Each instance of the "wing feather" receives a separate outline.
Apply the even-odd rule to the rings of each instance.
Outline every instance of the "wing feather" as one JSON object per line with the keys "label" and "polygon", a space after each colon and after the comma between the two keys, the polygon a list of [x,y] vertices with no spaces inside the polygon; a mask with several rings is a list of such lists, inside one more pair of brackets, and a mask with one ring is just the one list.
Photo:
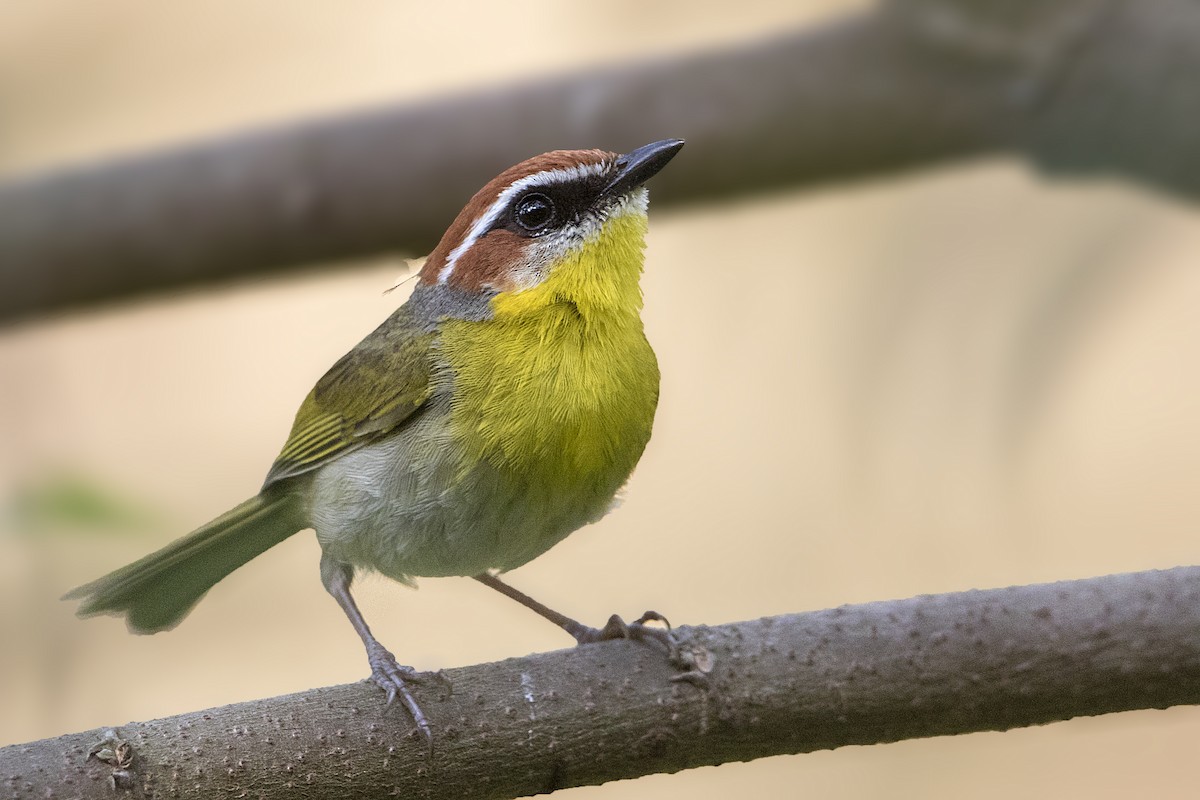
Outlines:
{"label": "wing feather", "polygon": [[285,479],[311,471],[337,457],[394,432],[428,401],[431,391],[433,332],[415,321],[407,306],[403,306],[377,329],[337,362],[317,383],[299,409],[287,440],[266,478],[264,488]]}

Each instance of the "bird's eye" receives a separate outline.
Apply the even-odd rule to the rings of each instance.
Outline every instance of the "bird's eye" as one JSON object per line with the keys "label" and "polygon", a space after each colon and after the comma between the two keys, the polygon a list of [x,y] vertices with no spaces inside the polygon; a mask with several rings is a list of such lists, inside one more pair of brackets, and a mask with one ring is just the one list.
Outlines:
{"label": "bird's eye", "polygon": [[515,206],[515,220],[522,228],[531,233],[540,233],[545,231],[556,218],[556,209],[553,201],[545,195],[540,193],[531,193],[521,198]]}

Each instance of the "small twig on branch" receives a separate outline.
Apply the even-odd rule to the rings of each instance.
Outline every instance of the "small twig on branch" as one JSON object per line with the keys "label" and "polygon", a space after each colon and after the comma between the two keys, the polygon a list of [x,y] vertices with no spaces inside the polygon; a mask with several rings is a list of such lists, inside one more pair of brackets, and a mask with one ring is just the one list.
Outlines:
{"label": "small twig on branch", "polygon": [[367,683],[341,686],[0,748],[0,785],[13,799],[58,796],[111,799],[114,786],[167,798],[336,796],[344,800],[383,796],[508,798],[569,787],[773,755],[1047,723],[1082,715],[1200,703],[1200,566],[1067,582],[920,597],[716,626],[681,629],[682,639],[709,652],[714,666],[708,689],[673,682],[665,657],[649,645],[615,642],[446,671],[452,694],[430,680],[419,698],[436,729],[432,755],[403,713],[384,713],[379,692]]}

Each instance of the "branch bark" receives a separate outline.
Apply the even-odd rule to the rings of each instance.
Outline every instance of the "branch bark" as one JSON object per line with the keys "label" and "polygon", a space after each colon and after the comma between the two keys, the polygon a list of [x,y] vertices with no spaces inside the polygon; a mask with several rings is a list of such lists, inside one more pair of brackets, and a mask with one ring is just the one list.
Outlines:
{"label": "branch bark", "polygon": [[245,133],[158,153],[11,180],[0,188],[0,320],[309,262],[393,250],[414,254],[428,250],[466,197],[502,167],[547,148],[596,145],[621,149],[671,135],[688,139],[686,161],[654,182],[658,206],[887,173],[992,152],[1021,152],[1050,172],[1117,172],[1193,198],[1200,196],[1200,47],[1200,4],[1187,0],[890,0],[873,12],[740,49],[644,63],[421,103]]}
{"label": "branch bark", "polygon": [[679,631],[687,645],[708,651],[714,664],[708,689],[675,682],[662,654],[647,645],[615,642],[446,671],[452,694],[431,680],[418,694],[436,729],[432,754],[402,713],[384,713],[378,689],[363,682],[0,748],[0,785],[12,799],[59,796],[111,798],[113,786],[160,797],[359,797],[398,796],[504,798],[771,755],[1041,724],[1083,715],[1200,703],[1200,566],[1076,581],[928,596]]}

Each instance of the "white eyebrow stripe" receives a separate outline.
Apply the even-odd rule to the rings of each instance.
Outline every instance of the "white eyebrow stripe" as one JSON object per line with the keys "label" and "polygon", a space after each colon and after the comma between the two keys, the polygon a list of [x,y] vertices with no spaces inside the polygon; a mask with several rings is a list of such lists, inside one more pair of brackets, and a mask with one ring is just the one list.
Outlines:
{"label": "white eyebrow stripe", "polygon": [[517,194],[531,187],[567,183],[587,177],[594,177],[604,174],[610,166],[606,161],[597,163],[582,164],[567,168],[544,170],[517,180],[502,192],[483,215],[475,222],[462,242],[448,254],[445,264],[438,274],[438,284],[445,284],[452,274],[456,263],[495,222],[498,217]]}

